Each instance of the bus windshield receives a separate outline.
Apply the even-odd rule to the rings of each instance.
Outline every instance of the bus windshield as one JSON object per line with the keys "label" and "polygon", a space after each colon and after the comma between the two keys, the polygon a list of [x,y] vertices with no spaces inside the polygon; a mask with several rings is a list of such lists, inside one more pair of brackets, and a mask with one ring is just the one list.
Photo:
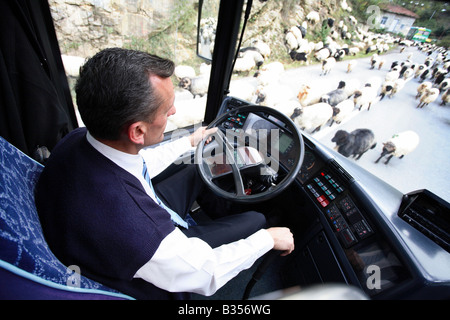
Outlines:
{"label": "bus windshield", "polygon": [[[365,12],[368,8],[356,8],[353,0],[329,2],[326,6],[319,1],[306,6],[293,1],[248,1],[252,6],[232,75],[228,94],[244,101],[277,109],[289,116],[303,131],[326,146],[338,155],[345,157],[379,177],[404,193],[419,189],[428,189],[450,201],[450,168],[446,164],[450,149],[450,145],[443,140],[450,135],[450,109],[445,107],[444,93],[449,84],[444,67],[448,68],[446,50],[433,45],[413,43],[429,36],[430,29],[412,28],[407,40],[394,34],[379,33]],[[67,74],[71,83],[75,82],[79,65],[88,57],[105,47],[117,46],[146,51],[172,59],[177,66],[173,79],[176,95],[176,114],[169,118],[166,132],[201,123],[204,119],[212,63],[196,54],[211,58],[215,42],[219,1],[202,1],[203,16],[198,20],[199,1],[73,1],[49,0],[51,10]],[[325,115],[313,113],[319,103],[329,106]]]}

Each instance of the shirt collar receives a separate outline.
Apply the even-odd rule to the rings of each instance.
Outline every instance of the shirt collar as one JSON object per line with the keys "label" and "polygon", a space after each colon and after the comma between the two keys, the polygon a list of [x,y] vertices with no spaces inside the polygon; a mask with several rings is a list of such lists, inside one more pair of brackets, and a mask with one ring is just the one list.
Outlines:
{"label": "shirt collar", "polygon": [[143,164],[142,156],[138,154],[136,155],[123,152],[104,144],[93,137],[88,130],[86,137],[88,142],[98,151],[106,157],[122,168],[134,175],[138,176],[142,174]]}

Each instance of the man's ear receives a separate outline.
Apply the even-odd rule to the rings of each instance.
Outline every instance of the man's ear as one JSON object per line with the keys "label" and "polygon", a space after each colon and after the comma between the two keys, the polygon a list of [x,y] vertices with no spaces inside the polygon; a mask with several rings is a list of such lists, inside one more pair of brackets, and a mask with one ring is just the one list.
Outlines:
{"label": "man's ear", "polygon": [[127,133],[129,140],[138,145],[144,145],[144,141],[145,135],[147,128],[142,120],[141,121],[135,122],[128,126]]}

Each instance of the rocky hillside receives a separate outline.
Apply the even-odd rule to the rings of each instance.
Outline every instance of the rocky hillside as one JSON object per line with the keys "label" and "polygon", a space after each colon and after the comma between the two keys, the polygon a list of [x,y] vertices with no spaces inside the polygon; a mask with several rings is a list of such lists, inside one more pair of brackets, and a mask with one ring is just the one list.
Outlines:
{"label": "rocky hillside", "polygon": [[[157,49],[164,51],[157,53],[166,55],[180,63],[194,58],[192,52],[195,47],[196,35],[196,13],[198,5],[198,0],[177,1],[173,0],[141,1],[135,0],[49,0],[50,5],[61,48],[64,54],[86,57],[105,47],[112,46],[132,47],[143,50]],[[272,0],[266,1],[254,0],[251,15],[248,25],[244,45],[248,45],[250,39],[257,38],[269,44],[273,49],[274,58],[278,58],[285,52],[284,43],[284,31],[294,25],[299,25],[306,20],[307,14],[311,11],[316,11],[320,18],[319,22],[309,24],[306,38],[311,41],[323,38],[321,22],[325,19],[332,18],[338,21],[343,20],[348,22],[351,9],[345,9],[341,3],[347,4],[345,0],[323,0],[319,1],[309,0],[296,1],[288,0]],[[352,7],[349,0],[347,6]]]}

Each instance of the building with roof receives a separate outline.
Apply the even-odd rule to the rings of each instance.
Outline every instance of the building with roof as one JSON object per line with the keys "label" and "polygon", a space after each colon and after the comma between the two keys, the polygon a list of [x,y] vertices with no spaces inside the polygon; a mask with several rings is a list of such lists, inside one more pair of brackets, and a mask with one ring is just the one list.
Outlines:
{"label": "building with roof", "polygon": [[419,16],[415,13],[407,9],[400,6],[389,3],[385,3],[379,5],[381,11],[379,24],[381,28],[385,29],[386,31],[398,34],[402,34],[406,36],[408,32],[413,25],[415,21]]}

